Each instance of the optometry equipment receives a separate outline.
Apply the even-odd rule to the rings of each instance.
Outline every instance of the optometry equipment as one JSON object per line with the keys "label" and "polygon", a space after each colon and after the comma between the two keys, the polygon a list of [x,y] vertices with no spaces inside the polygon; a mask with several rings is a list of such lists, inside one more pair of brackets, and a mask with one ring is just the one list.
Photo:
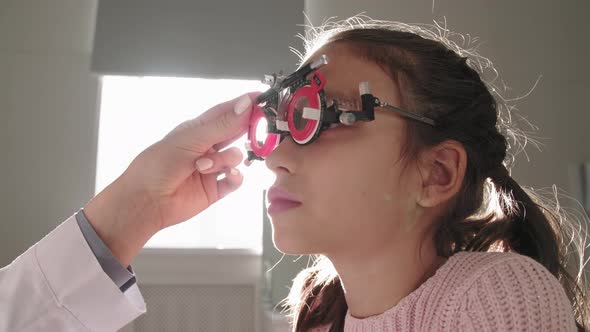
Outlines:
{"label": "optometry equipment", "polygon": [[[311,144],[322,132],[340,124],[348,126],[354,125],[358,121],[371,121],[375,119],[374,110],[376,106],[395,112],[400,115],[432,126],[436,125],[434,120],[424,116],[406,111],[381,101],[371,94],[368,82],[360,82],[359,87],[361,110],[340,109],[338,100],[332,100],[331,104],[327,105],[324,87],[326,82],[323,76],[317,69],[328,64],[328,57],[322,54],[319,58],[287,76],[280,74],[266,75],[262,82],[271,86],[269,89],[258,96],[253,103],[246,146],[248,157],[245,165],[249,165],[255,160],[264,160],[280,143],[289,134],[297,144],[303,145]],[[261,120],[267,120],[266,132],[261,132],[258,126]],[[265,141],[258,140],[259,136],[266,136]]]}

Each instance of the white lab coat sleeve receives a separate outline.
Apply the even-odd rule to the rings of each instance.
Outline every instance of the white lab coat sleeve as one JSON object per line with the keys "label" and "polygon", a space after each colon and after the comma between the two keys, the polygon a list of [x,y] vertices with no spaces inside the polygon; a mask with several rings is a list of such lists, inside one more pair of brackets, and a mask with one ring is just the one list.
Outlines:
{"label": "white lab coat sleeve", "polygon": [[8,265],[0,270],[0,331],[20,332],[37,331],[116,331],[135,319],[146,311],[145,303],[136,283],[123,293],[102,269],[82,234],[74,216],[71,216],[54,230]]}

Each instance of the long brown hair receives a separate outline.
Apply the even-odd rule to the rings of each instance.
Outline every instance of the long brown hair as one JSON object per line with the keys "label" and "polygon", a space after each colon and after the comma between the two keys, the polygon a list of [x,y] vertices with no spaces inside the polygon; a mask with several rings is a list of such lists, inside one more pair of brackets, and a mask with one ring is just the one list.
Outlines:
{"label": "long brown hair", "polygon": [[[460,142],[466,150],[468,162],[462,188],[455,198],[453,206],[444,217],[437,220],[434,240],[438,256],[449,257],[458,251],[512,251],[531,257],[543,265],[561,282],[572,304],[578,327],[581,331],[588,327],[586,287],[583,274],[584,244],[579,222],[584,222],[585,214],[573,217],[560,208],[556,193],[551,197],[544,197],[541,193],[521,187],[509,174],[515,154],[524,148],[525,131],[517,129],[515,109],[501,95],[494,83],[497,73],[488,59],[478,54],[475,48],[463,48],[453,39],[465,40],[462,35],[454,34],[439,25],[409,25],[397,22],[379,21],[358,15],[347,20],[325,23],[320,27],[310,27],[303,39],[305,46],[305,56],[299,53],[302,63],[319,48],[329,43],[339,43],[345,45],[351,54],[380,65],[399,86],[402,94],[401,107],[436,119],[438,125],[435,129],[410,121],[406,122],[406,134],[402,156],[406,163],[414,159],[420,150],[450,139]],[[342,331],[347,307],[339,277],[328,258],[316,254],[314,265],[300,272],[295,279],[289,295],[285,300],[285,307],[292,321],[293,331],[302,332],[317,326],[331,325],[330,331]],[[579,268],[575,278],[565,269],[570,257],[578,258]],[[490,71],[494,77],[488,78]]]}

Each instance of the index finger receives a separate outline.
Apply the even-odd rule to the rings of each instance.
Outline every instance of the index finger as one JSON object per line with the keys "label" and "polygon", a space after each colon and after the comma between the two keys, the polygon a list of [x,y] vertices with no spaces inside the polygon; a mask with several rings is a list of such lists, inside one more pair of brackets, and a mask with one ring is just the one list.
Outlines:
{"label": "index finger", "polygon": [[[221,142],[214,144],[213,148],[218,151],[230,145],[238,139],[248,132],[249,128],[249,118],[247,126],[228,139]],[[255,99],[263,92],[258,91],[254,92],[250,92],[246,94],[251,98],[253,104],[255,104]],[[215,118],[215,114],[222,114],[217,111],[209,110],[212,111],[210,116],[209,114],[204,121],[210,121]],[[238,101],[240,97],[239,97],[229,102],[233,102],[232,106],[233,104],[234,106],[237,99]],[[206,119],[209,118],[209,120]]]}
{"label": "index finger", "polygon": [[[204,125],[213,121],[227,112],[233,112],[235,104],[240,100],[242,96],[246,94],[243,94],[231,100],[216,105],[211,108],[200,115],[198,117],[200,124]],[[250,92],[246,95],[248,95],[253,102],[256,97],[263,92]]]}

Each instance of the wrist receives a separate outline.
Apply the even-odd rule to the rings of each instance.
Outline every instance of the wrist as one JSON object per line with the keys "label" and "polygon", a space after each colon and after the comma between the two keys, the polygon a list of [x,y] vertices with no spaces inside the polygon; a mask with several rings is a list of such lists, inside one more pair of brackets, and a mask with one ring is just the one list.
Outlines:
{"label": "wrist", "polygon": [[131,186],[125,185],[122,175],[93,198],[84,208],[88,220],[100,238],[111,251],[116,259],[125,267],[129,266],[148,240],[158,231],[152,202],[149,196],[133,190]]}

